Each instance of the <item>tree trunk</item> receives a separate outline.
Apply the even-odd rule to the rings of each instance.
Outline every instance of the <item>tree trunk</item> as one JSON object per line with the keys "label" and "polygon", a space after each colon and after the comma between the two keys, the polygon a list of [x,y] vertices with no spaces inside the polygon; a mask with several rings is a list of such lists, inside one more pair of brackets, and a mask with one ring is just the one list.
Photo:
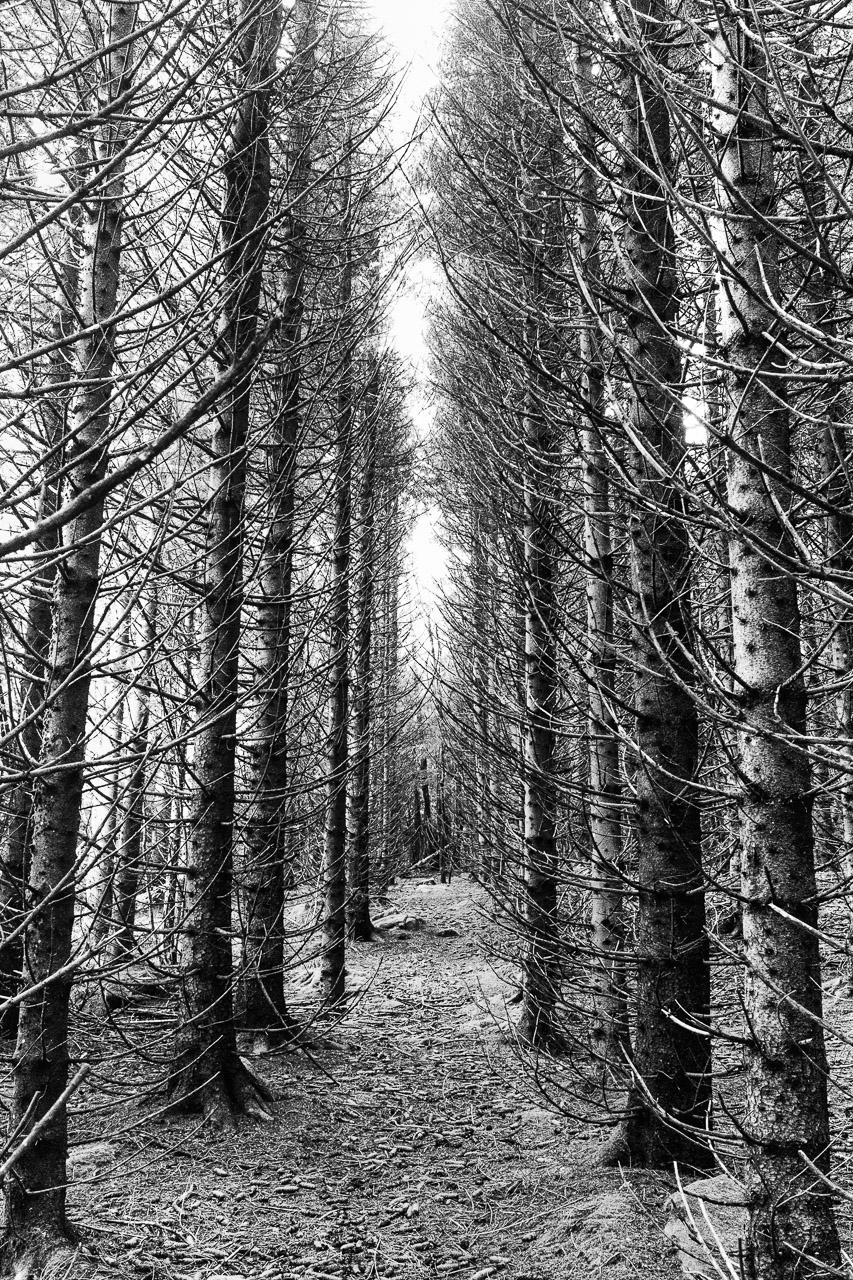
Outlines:
{"label": "tree trunk", "polygon": [[588,300],[595,296],[601,282],[599,203],[596,175],[597,157],[592,123],[595,105],[592,56],[584,37],[575,48],[575,85],[579,100],[579,161],[577,172],[579,215],[577,268],[583,320],[579,338],[583,377],[584,417],[582,431],[585,579],[587,614],[588,720],[588,798],[586,804],[591,842],[590,893],[591,992],[593,1011],[590,1048],[603,1069],[620,1059],[620,1047],[628,1048],[627,999],[624,968],[624,928],[622,904],[625,887],[619,875],[622,859],[620,811],[621,785],[617,728],[611,704],[615,695],[616,655],[614,644],[612,524],[608,460],[603,441],[608,427],[605,415],[603,366],[598,318]]}
{"label": "tree trunk", "polygon": [[[349,683],[349,590],[352,521],[351,498],[353,455],[353,348],[351,305],[353,264],[348,211],[342,228],[344,258],[341,282],[340,311],[344,348],[342,352],[336,418],[336,440],[334,493],[335,507],[333,536],[329,658],[330,676],[326,762],[326,808],[323,868],[324,900],[321,977],[321,988],[326,1001],[331,1007],[342,1001],[345,990],[346,815],[349,762],[348,721]],[[350,179],[348,170],[345,176],[344,205],[350,210]]]}
{"label": "tree trunk", "polygon": [[[66,430],[68,392],[64,389],[73,377],[73,352],[71,341],[75,326],[79,283],[79,208],[72,210],[64,236],[64,256],[56,271],[58,277],[50,323],[50,339],[60,344],[49,358],[42,411],[43,435],[46,457],[37,519],[48,519],[58,508],[61,483],[57,477]],[[44,698],[52,622],[51,598],[56,571],[55,554],[59,540],[54,532],[35,544],[34,550],[45,559],[34,577],[28,600],[19,713],[20,730],[17,745],[22,772],[31,768],[40,760],[42,719],[41,707]],[[20,984],[23,958],[23,935],[14,931],[22,924],[25,888],[31,855],[33,783],[26,777],[15,786],[9,804],[9,823],[6,855],[0,882],[0,1003],[16,995]],[[15,1035],[18,1026],[18,1003],[0,1007],[0,1032]]]}
{"label": "tree trunk", "polygon": [[[701,1136],[710,1118],[709,958],[706,932],[699,810],[693,790],[698,754],[698,717],[690,692],[692,632],[690,554],[679,487],[685,452],[681,398],[681,359],[676,335],[677,277],[667,183],[672,179],[669,115],[658,84],[667,64],[667,12],[661,0],[644,0],[638,9],[619,11],[626,28],[623,47],[624,161],[622,202],[627,321],[626,371],[631,381],[629,470],[632,484],[631,541],[637,769],[634,814],[638,892],[636,972],[636,1030],[628,1116],[613,1148],[635,1163],[652,1166],[677,1161],[706,1164],[710,1157]],[[633,66],[635,56],[649,60],[652,73]]]}
{"label": "tree trunk", "polygon": [[[204,644],[193,767],[196,789],[187,880],[185,972],[182,978],[186,1013],[176,1035],[168,1091],[174,1107],[201,1112],[217,1125],[229,1125],[235,1112],[266,1118],[268,1095],[242,1063],[237,1051],[233,1003],[231,932],[236,733],[242,600],[243,534],[247,438],[251,397],[251,370],[236,381],[216,416],[211,445],[209,520],[207,534]],[[224,160],[224,192],[220,231],[223,254],[222,309],[220,319],[221,363],[227,368],[251,345],[256,332],[262,281],[270,187],[269,120],[282,18],[280,4],[257,0],[242,0],[238,52],[242,84]]]}
{"label": "tree trunk", "polygon": [[304,299],[308,241],[305,204],[310,178],[310,115],[315,37],[310,0],[299,0],[290,20],[296,24],[296,50],[293,89],[300,102],[290,136],[288,189],[293,203],[286,247],[289,255],[281,336],[283,370],[280,413],[270,427],[274,435],[269,447],[267,485],[270,526],[264,547],[258,585],[256,682],[258,703],[253,741],[249,744],[247,786],[250,799],[244,834],[243,899],[246,915],[244,945],[241,959],[243,1019],[249,1028],[260,1030],[271,1025],[291,1030],[296,1026],[286,1007],[284,992],[284,911],[290,860],[287,821],[288,789],[288,729],[295,504],[301,416]]}
{"label": "tree trunk", "polygon": [[[556,818],[557,814],[555,717],[558,696],[554,587],[556,560],[555,521],[555,443],[548,416],[548,407],[533,384],[541,357],[538,324],[529,321],[526,358],[530,365],[524,372],[528,382],[524,419],[524,649],[525,675],[522,719],[524,804],[523,831],[525,905],[522,968],[522,1014],[518,1029],[519,1037],[535,1049],[555,1048],[559,1039],[555,1012],[560,988],[560,941],[557,920],[557,879]],[[532,305],[536,306],[541,288],[535,271]],[[536,238],[540,226],[531,229],[531,236]]]}
{"label": "tree trunk", "polygon": [[779,246],[771,221],[777,215],[772,130],[767,101],[768,72],[763,41],[753,36],[751,22],[734,16],[719,27],[713,47],[713,124],[718,147],[719,203],[724,250],[721,260],[720,351],[726,362],[725,391],[728,439],[728,500],[732,515],[731,540],[733,647],[741,719],[739,772],[742,833],[741,892],[742,896],[747,1078],[745,1130],[751,1167],[750,1190],[749,1265],[755,1280],[824,1275],[841,1262],[829,1191],[803,1159],[828,1174],[827,1063],[822,1026],[821,969],[818,942],[809,759],[799,740],[806,731],[806,694],[801,666],[800,619],[796,581],[785,560],[796,555],[783,513],[792,507],[786,341],[770,302],[779,285]]}
{"label": "tree trunk", "polygon": [[[102,500],[94,502],[65,528],[61,571],[56,574],[52,624],[53,647],[43,716],[39,776],[33,789],[31,862],[28,880],[29,899],[39,909],[25,933],[23,973],[28,989],[21,1002],[14,1060],[10,1128],[18,1145],[39,1125],[38,1135],[20,1155],[6,1185],[6,1239],[9,1252],[31,1254],[37,1261],[70,1238],[66,1214],[67,1113],[64,1105],[57,1105],[69,1082],[68,1020],[71,974],[65,969],[71,957],[76,883],[76,851],[80,820],[86,726],[91,674],[91,649],[99,575],[100,543],[104,509]],[[114,166],[98,197],[84,212],[78,320],[87,333],[76,341],[76,364],[84,383],[73,399],[67,457],[70,500],[103,478],[106,468],[114,362],[114,320],[120,270],[123,166]],[[135,47],[129,42],[138,6],[118,0],[110,5],[105,26],[100,99],[102,108],[131,87]],[[110,122],[101,126],[96,141],[98,166],[109,164],[122,145],[125,127]]]}
{"label": "tree trunk", "polygon": [[112,942],[111,961],[115,963],[132,955],[134,947],[137,898],[142,861],[142,840],[147,772],[149,711],[152,664],[157,636],[157,620],[158,604],[155,586],[152,590],[152,597],[143,611],[144,638],[140,653],[136,686],[132,693],[128,750],[132,762],[127,791],[124,824],[121,843],[117,851],[113,893],[113,913],[116,930]]}
{"label": "tree trunk", "polygon": [[370,912],[370,821],[372,686],[371,656],[374,584],[376,569],[376,548],[374,531],[376,508],[376,475],[379,422],[379,368],[374,364],[365,393],[364,414],[364,471],[360,501],[360,541],[357,589],[353,710],[353,745],[348,814],[349,840],[349,867],[346,918],[348,936],[355,940],[369,940],[373,934]]}
{"label": "tree trunk", "polygon": [[125,741],[126,698],[123,682],[126,674],[124,665],[129,643],[129,625],[125,618],[120,635],[114,639],[117,660],[120,664],[119,672],[114,672],[114,683],[117,689],[112,718],[113,723],[111,743],[115,759],[109,791],[109,806],[103,830],[103,847],[96,865],[100,878],[96,880],[91,902],[93,913],[90,938],[92,951],[99,954],[109,935],[113,920],[113,903],[116,866],[116,855],[123,825],[124,802],[121,759]]}

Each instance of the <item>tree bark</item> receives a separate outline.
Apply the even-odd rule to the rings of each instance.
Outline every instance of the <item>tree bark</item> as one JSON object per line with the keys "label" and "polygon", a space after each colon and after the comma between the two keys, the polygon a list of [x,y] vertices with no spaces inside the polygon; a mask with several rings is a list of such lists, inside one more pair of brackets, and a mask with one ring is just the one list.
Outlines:
{"label": "tree bark", "polygon": [[[65,253],[59,267],[51,324],[51,341],[65,344],[57,347],[48,364],[42,416],[46,459],[38,512],[39,521],[46,519],[59,508],[60,482],[57,477],[66,425],[68,393],[63,389],[72,378],[73,354],[69,341],[74,329],[79,280],[76,216],[65,238]],[[0,1032],[13,1035],[17,1032],[19,1005],[1,1003],[16,995],[20,986],[23,958],[23,935],[15,932],[22,923],[26,885],[31,855],[33,782],[26,776],[15,786],[10,799],[7,846],[0,879]],[[37,765],[41,751],[42,717],[52,625],[52,594],[56,571],[57,536],[53,533],[35,544],[35,550],[44,560],[34,579],[28,597],[19,711],[20,732],[16,743],[21,772]]]}
{"label": "tree bark", "polygon": [[330,682],[327,714],[326,771],[326,807],[323,867],[324,902],[321,975],[321,991],[330,1007],[340,1003],[345,993],[346,811],[349,762],[348,708],[349,702],[349,612],[352,509],[351,498],[353,459],[353,345],[351,307],[353,267],[349,215],[351,181],[347,168],[343,198],[347,213],[344,219],[342,252],[343,256],[339,304],[343,337],[336,418],[334,499],[335,507],[331,553],[332,563],[329,656]]}
{"label": "tree bark", "polygon": [[[698,754],[698,716],[689,691],[692,638],[690,554],[679,487],[685,454],[681,397],[681,358],[676,336],[677,276],[668,184],[673,176],[668,108],[659,86],[667,61],[667,11],[661,0],[645,0],[630,10],[620,5],[619,18],[624,27],[623,126],[624,163],[622,201],[627,333],[626,369],[631,385],[629,464],[632,486],[631,543],[637,768],[634,813],[638,899],[636,958],[636,1028],[629,1113],[615,1146],[633,1162],[654,1167],[676,1160],[703,1165],[710,1159],[702,1135],[710,1119],[709,955],[706,932],[699,810],[693,790]],[[648,60],[654,70],[634,66],[635,57]]]}
{"label": "tree bark", "polygon": [[[519,1037],[535,1049],[554,1049],[559,1041],[556,1011],[560,990],[561,949],[557,918],[558,864],[556,842],[557,795],[556,784],[556,734],[554,724],[558,694],[554,584],[556,565],[555,512],[555,460],[557,449],[546,406],[535,385],[537,368],[543,359],[536,320],[527,322],[526,378],[528,383],[523,423],[524,441],[524,703],[522,711],[523,767],[524,932],[522,966],[522,1013],[518,1029]],[[532,307],[538,304],[541,286],[538,267],[534,271]],[[530,237],[538,243],[544,219],[531,219]]]}
{"label": "tree bark", "polygon": [[[251,369],[238,378],[216,414],[211,445],[209,522],[207,532],[204,642],[192,771],[195,787],[190,860],[186,882],[186,942],[183,984],[185,1011],[176,1036],[168,1092],[174,1108],[203,1112],[215,1125],[229,1125],[235,1112],[266,1119],[269,1094],[242,1063],[237,1051],[233,1001],[231,930],[238,675],[243,589],[243,533],[247,440],[251,399]],[[242,82],[223,165],[224,191],[220,228],[223,259],[220,360],[225,369],[251,345],[256,333],[262,282],[270,185],[269,121],[282,19],[280,2],[242,0],[237,50]]]}
{"label": "tree bark", "polygon": [[[37,1262],[70,1238],[66,1207],[67,1110],[62,1105],[53,1110],[69,1082],[68,1026],[71,977],[66,967],[71,957],[76,884],[76,856],[84,773],[83,766],[91,671],[91,654],[104,508],[102,499],[93,503],[66,526],[53,600],[52,651],[42,726],[40,772],[33,791],[31,863],[28,879],[28,899],[38,910],[25,933],[23,973],[27,990],[21,1002],[13,1071],[10,1131],[21,1144],[37,1125],[43,1125],[32,1143],[22,1152],[6,1185],[6,1249],[32,1255]],[[73,399],[67,456],[69,500],[103,478],[106,470],[115,351],[115,321],[121,254],[123,166],[114,166],[83,218],[78,319],[86,333],[75,342],[75,362],[83,384]],[[102,108],[130,89],[135,66],[132,34],[138,5],[117,0],[107,8],[99,99]],[[123,144],[124,126],[109,121],[100,126],[95,143],[99,168],[110,163]]]}
{"label": "tree bark", "polygon": [[296,24],[293,90],[299,101],[290,135],[288,188],[292,204],[287,243],[288,263],[281,335],[283,369],[280,411],[271,428],[274,434],[269,447],[267,485],[270,526],[263,551],[258,587],[256,680],[258,701],[253,742],[249,743],[247,784],[250,800],[244,831],[243,899],[246,915],[244,944],[241,958],[243,1019],[249,1028],[260,1030],[271,1025],[290,1030],[296,1026],[286,1007],[283,984],[285,895],[291,873],[287,820],[289,759],[288,752],[295,499],[301,416],[304,300],[308,244],[306,194],[310,181],[310,106],[314,75],[314,47],[316,36],[311,14],[313,0],[299,0],[290,20]]}
{"label": "tree bark", "polygon": [[117,853],[113,893],[113,912],[116,931],[113,938],[110,959],[114,964],[132,955],[134,947],[137,900],[143,853],[142,844],[148,757],[148,738],[151,668],[157,636],[158,601],[155,585],[149,601],[143,608],[144,639],[140,651],[138,676],[131,703],[128,751],[132,761],[128,785],[122,838]]}
{"label": "tree bark", "polygon": [[375,517],[376,513],[376,473],[379,442],[379,363],[375,360],[365,392],[364,413],[364,469],[359,507],[360,538],[355,628],[353,712],[353,744],[348,813],[349,859],[346,915],[347,935],[354,940],[369,940],[373,934],[370,912],[370,824],[372,717],[373,703],[372,680],[372,635],[374,584],[376,569]]}
{"label": "tree bark", "polygon": [[612,519],[608,460],[603,441],[607,427],[599,319],[591,306],[601,281],[599,206],[596,147],[592,125],[595,108],[592,56],[584,36],[576,45],[574,82],[578,99],[579,162],[577,168],[579,211],[577,269],[583,323],[579,336],[584,416],[582,430],[585,584],[587,612],[588,720],[588,795],[586,806],[591,842],[590,883],[590,920],[592,1020],[590,1049],[604,1068],[620,1059],[620,1049],[628,1047],[627,998],[624,967],[624,926],[622,906],[625,886],[620,877],[622,846],[620,814],[621,786],[617,729],[611,703],[615,694],[616,654],[614,643]]}
{"label": "tree bark", "polygon": [[777,212],[772,129],[767,99],[768,72],[763,41],[754,35],[750,16],[737,9],[720,24],[713,46],[713,124],[718,150],[718,192],[724,250],[721,256],[720,351],[726,362],[725,393],[731,538],[733,649],[741,719],[739,772],[742,831],[741,895],[743,922],[747,1082],[745,1127],[750,1163],[749,1263],[753,1280],[775,1280],[822,1275],[841,1264],[831,1196],[804,1159],[826,1174],[829,1162],[827,1063],[822,1025],[821,967],[818,943],[809,757],[799,741],[806,731],[806,693],[801,665],[800,616],[796,581],[785,561],[796,554],[783,513],[792,507],[786,337],[770,303],[779,286],[779,243],[772,224]]}

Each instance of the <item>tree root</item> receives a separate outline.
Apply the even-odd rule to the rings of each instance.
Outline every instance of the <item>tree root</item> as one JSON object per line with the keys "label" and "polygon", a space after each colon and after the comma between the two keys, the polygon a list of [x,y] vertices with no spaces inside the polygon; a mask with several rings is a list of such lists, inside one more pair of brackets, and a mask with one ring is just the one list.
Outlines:
{"label": "tree root", "polygon": [[619,1124],[611,1135],[593,1156],[593,1163],[597,1166],[603,1168],[611,1168],[620,1165],[632,1165],[632,1157],[625,1122]]}
{"label": "tree root", "polygon": [[35,1228],[27,1231],[26,1236],[8,1235],[0,1247],[0,1274],[10,1280],[61,1280],[73,1276],[75,1280],[83,1280],[95,1274],[94,1269],[89,1267],[80,1259],[74,1232],[69,1229],[67,1235],[43,1232]]}
{"label": "tree root", "polygon": [[267,1123],[273,1119],[273,1094],[238,1054],[231,1052],[212,1074],[209,1069],[209,1062],[200,1061],[197,1054],[189,1062],[185,1053],[171,1074],[167,1087],[168,1113],[174,1114],[187,1113],[202,1114],[211,1127],[218,1130],[229,1130],[235,1128],[237,1117],[244,1116]]}

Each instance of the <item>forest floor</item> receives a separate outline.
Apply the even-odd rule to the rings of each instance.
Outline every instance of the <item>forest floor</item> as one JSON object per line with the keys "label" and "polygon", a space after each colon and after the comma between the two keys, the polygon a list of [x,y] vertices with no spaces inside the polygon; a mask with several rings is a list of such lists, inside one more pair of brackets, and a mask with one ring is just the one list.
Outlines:
{"label": "forest floor", "polygon": [[[325,1032],[326,1046],[257,1060],[258,1070],[276,1094],[276,1117],[268,1124],[247,1123],[228,1135],[213,1136],[191,1119],[166,1122],[128,1114],[135,1128],[111,1144],[109,1165],[86,1177],[85,1164],[69,1194],[69,1213],[82,1234],[80,1252],[66,1275],[155,1280],[329,1280],[442,1277],[548,1280],[554,1277],[673,1280],[680,1272],[675,1251],[662,1232],[668,1183],[657,1174],[596,1168],[594,1158],[601,1131],[551,1112],[505,1030],[512,965],[495,959],[499,941],[478,888],[466,875],[448,886],[404,882],[392,888],[384,914],[397,911],[420,919],[421,929],[385,931],[350,951],[350,983],[362,991],[346,1020]],[[90,1115],[77,1141],[99,1137]],[[301,986],[306,1011],[312,999],[311,987]]]}

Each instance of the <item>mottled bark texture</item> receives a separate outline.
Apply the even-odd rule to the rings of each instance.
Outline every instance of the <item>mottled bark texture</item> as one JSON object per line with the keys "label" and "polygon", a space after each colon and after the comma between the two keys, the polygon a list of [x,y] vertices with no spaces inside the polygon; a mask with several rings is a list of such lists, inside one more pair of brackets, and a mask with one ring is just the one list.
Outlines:
{"label": "mottled bark texture", "polygon": [[701,1137],[710,1114],[709,962],[705,918],[699,810],[693,788],[698,757],[698,718],[690,693],[692,632],[689,549],[680,487],[685,453],[681,399],[681,358],[676,336],[677,276],[668,185],[672,178],[670,119],[660,85],[670,46],[666,9],[662,0],[647,0],[632,8],[619,4],[618,17],[623,29],[623,137],[622,242],[627,330],[625,371],[630,387],[628,464],[632,490],[630,515],[636,753],[634,821],[638,902],[636,933],[636,1020],[628,1114],[612,1150],[633,1163],[654,1166],[677,1160],[700,1165],[709,1159]]}
{"label": "mottled bark texture", "polygon": [[[40,755],[40,772],[33,789],[31,856],[27,887],[29,904],[37,910],[25,934],[23,966],[25,993],[20,1007],[9,1121],[15,1144],[23,1142],[38,1124],[38,1136],[21,1154],[6,1184],[6,1239],[9,1252],[22,1252],[38,1259],[69,1238],[66,1210],[67,1113],[64,1105],[56,1105],[68,1085],[70,970],[76,883],[76,854],[83,784],[83,765],[91,671],[91,648],[98,586],[103,500],[94,502],[66,526],[53,597],[52,637]],[[124,168],[114,164],[94,199],[85,206],[81,236],[78,312],[82,335],[75,344],[75,360],[81,382],[72,402],[66,459],[68,495],[71,500],[102,478],[106,471],[115,350],[115,313],[119,280]],[[132,36],[137,6],[117,0],[96,15],[103,39],[98,97],[101,109],[131,88],[135,57]],[[98,127],[93,143],[98,168],[111,164],[122,143],[126,126],[107,121]]]}
{"label": "mottled bark texture", "polygon": [[744,1128],[750,1165],[749,1269],[755,1280],[775,1280],[822,1275],[841,1262],[830,1193],[805,1160],[825,1174],[829,1171],[826,1053],[822,1026],[821,973],[817,939],[811,782],[808,755],[798,742],[806,730],[806,695],[803,676],[797,584],[785,561],[796,554],[784,515],[792,507],[786,336],[772,306],[779,286],[779,245],[773,223],[777,210],[771,121],[767,101],[768,72],[763,41],[754,36],[745,11],[733,7],[720,24],[713,45],[713,125],[718,151],[718,195],[725,252],[721,259],[720,350],[726,364],[725,393],[728,440],[728,499],[733,519],[730,543],[734,660],[741,725],[739,771],[743,847],[741,869],[747,1088]]}
{"label": "mottled bark texture", "polygon": [[[199,1111],[217,1125],[230,1124],[235,1112],[266,1118],[269,1095],[241,1061],[236,1047],[231,936],[236,730],[239,652],[243,595],[243,534],[247,442],[251,397],[251,369],[236,380],[215,416],[210,449],[208,526],[205,559],[204,633],[192,772],[195,785],[189,865],[186,877],[186,940],[182,988],[184,1005],[175,1043],[168,1093],[174,1107]],[[276,0],[242,0],[237,51],[241,85],[223,161],[224,196],[220,224],[222,267],[219,348],[222,368],[229,368],[251,345],[256,333],[265,250],[270,181],[269,124],[282,15]]]}
{"label": "mottled bark texture", "polygon": [[377,564],[375,531],[377,455],[379,444],[380,385],[378,362],[374,360],[364,395],[362,440],[363,460],[359,513],[359,546],[355,617],[353,706],[352,713],[352,760],[348,800],[348,877],[346,912],[347,935],[353,940],[367,940],[374,934],[370,916],[371,794],[371,764],[373,696],[372,685],[372,637],[374,586]]}

